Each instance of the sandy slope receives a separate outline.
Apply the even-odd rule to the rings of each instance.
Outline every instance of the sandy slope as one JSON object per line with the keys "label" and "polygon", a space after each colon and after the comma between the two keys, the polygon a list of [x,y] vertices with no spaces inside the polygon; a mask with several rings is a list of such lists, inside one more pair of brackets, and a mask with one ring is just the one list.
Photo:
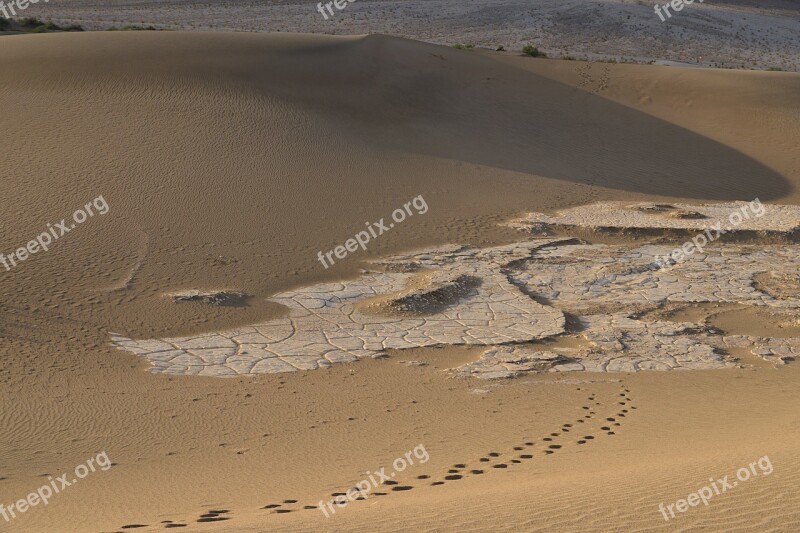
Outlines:
{"label": "sandy slope", "polygon": [[[0,279],[0,502],[10,503],[41,485],[41,474],[67,471],[102,449],[118,464],[108,472],[94,474],[44,509],[38,507],[11,524],[16,531],[107,531],[130,523],[157,525],[160,520],[193,520],[210,508],[230,509],[233,520],[183,530],[290,528],[305,529],[480,529],[493,525],[595,530],[643,530],[665,526],[655,509],[765,454],[772,457],[776,472],[683,517],[679,527],[781,529],[797,518],[796,369],[620,376],[621,383],[554,385],[520,383],[474,395],[472,383],[447,379],[437,370],[479,355],[465,350],[431,350],[305,374],[229,380],[151,377],[136,358],[107,348],[108,330],[136,337],[184,334],[254,321],[280,312],[262,299],[289,286],[356,275],[364,257],[440,242],[489,243],[515,237],[494,223],[528,210],[549,210],[599,199],[649,198],[799,203],[800,76],[534,60],[467,52],[386,37],[167,33],[161,34],[59,34],[2,38],[0,131],[7,132],[0,152],[3,252],[18,247],[100,194],[110,203],[109,214],[94,217]],[[415,490],[349,507],[327,522],[317,510],[278,516],[258,507],[290,498],[312,504],[424,442],[432,458],[418,474],[438,475],[457,462],[473,465],[489,450],[509,456],[524,439],[539,440],[580,415],[588,394],[596,394],[604,413],[626,385],[637,408],[616,433],[579,448],[570,436],[558,454],[440,487],[426,487],[409,471]],[[317,250],[326,251],[421,193],[431,208],[327,271],[316,260]],[[254,294],[253,305],[244,309],[172,304],[163,294],[179,289],[233,287]],[[430,359],[429,367],[407,367],[398,360]]]}

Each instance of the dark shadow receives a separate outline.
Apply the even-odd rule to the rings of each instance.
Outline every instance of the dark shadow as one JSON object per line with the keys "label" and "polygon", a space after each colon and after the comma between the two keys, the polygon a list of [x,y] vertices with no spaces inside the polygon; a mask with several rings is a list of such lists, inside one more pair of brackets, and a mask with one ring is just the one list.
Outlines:
{"label": "dark shadow", "polygon": [[[785,177],[740,152],[691,131],[585,91],[574,88],[476,52],[468,52],[395,38],[374,35],[366,38],[302,48],[261,58],[269,74],[257,79],[258,91],[317,112],[317,117],[345,127],[342,136],[387,148],[573,182],[649,194],[724,201],[778,198],[792,189]],[[298,76],[298,62],[304,66],[305,75]]]}

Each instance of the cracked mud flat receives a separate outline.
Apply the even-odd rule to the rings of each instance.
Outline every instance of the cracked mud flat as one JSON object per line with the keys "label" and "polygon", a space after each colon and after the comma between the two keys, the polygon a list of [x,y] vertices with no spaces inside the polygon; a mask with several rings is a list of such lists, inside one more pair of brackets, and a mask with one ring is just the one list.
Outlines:
{"label": "cracked mud flat", "polygon": [[[739,304],[767,308],[777,319],[796,319],[800,311],[797,277],[800,249],[795,245],[714,244],[669,268],[658,268],[655,257],[668,255],[677,243],[630,245],[589,244],[570,238],[547,238],[482,249],[448,245],[386,258],[372,263],[376,269],[353,281],[315,285],[275,295],[269,300],[287,306],[289,316],[246,327],[199,336],[136,341],[114,334],[112,344],[149,360],[152,373],[213,376],[230,376],[310,370],[381,354],[386,350],[448,345],[486,345],[483,357],[454,371],[459,374],[487,378],[506,378],[530,372],[581,371],[622,371],[725,368],[739,365],[729,351],[742,348],[778,366],[800,355],[800,339],[727,335],[707,325],[648,319],[644,314],[672,303],[710,303]],[[693,231],[708,227],[745,204],[705,206],[646,204],[597,204],[565,211],[555,217],[533,214],[513,224],[520,229],[537,231],[549,227],[638,228]],[[747,232],[793,239],[800,224],[800,207],[768,206],[764,216],[744,221],[729,233]],[[544,343],[567,335],[580,337],[582,344],[576,347],[555,347]]]}

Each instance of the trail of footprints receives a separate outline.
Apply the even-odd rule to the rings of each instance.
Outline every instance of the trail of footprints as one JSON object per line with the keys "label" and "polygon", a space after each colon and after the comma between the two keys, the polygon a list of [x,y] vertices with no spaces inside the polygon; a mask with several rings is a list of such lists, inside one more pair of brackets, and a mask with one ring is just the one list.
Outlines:
{"label": "trail of footprints", "polygon": [[[529,439],[513,447],[511,452],[504,453],[491,451],[479,458],[475,464],[461,463],[455,464],[437,479],[428,474],[417,475],[415,479],[420,482],[428,482],[432,486],[439,486],[462,479],[471,475],[481,475],[489,472],[493,469],[506,469],[530,460],[555,454],[570,444],[580,446],[587,445],[601,436],[614,436],[630,412],[638,408],[632,404],[629,389],[623,385],[613,398],[610,413],[603,420],[597,412],[605,407],[597,398],[596,393],[590,392],[587,398],[587,405],[581,406],[582,414],[578,418],[565,423],[558,429],[537,440]],[[415,489],[415,484],[402,484],[394,480],[385,480],[382,485],[386,489],[367,493],[362,492],[356,487],[351,488],[358,494],[356,501],[386,496],[391,492],[401,492]],[[276,514],[284,514],[304,510],[318,510],[318,505],[301,505],[297,499],[286,499],[279,503],[270,503],[261,508]],[[196,523],[216,522],[231,519],[230,510],[211,510],[197,518]],[[164,528],[185,528],[188,524],[169,521],[163,521]],[[142,524],[130,524],[122,527],[122,531],[149,526]],[[331,493],[331,498],[346,495],[347,491]],[[594,425],[589,422],[595,420]]]}

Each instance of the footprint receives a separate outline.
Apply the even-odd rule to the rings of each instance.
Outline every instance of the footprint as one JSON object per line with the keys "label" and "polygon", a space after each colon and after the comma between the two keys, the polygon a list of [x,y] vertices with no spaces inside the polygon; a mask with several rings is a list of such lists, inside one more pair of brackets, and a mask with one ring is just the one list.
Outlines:
{"label": "footprint", "polygon": [[[451,481],[463,479],[462,470],[468,466],[464,463],[457,463],[448,470],[444,480]],[[497,469],[507,469],[512,464],[520,464],[524,460],[534,459],[534,454],[520,454],[517,459],[511,459],[506,463],[498,463],[491,466]],[[554,432],[541,439],[546,442],[551,442],[563,433],[568,433],[573,426],[573,423],[564,423],[560,432]],[[402,485],[393,480],[385,480],[382,485],[392,486],[391,491],[405,491],[412,490],[414,486]],[[230,519],[217,515],[228,511],[209,511],[208,515],[202,515],[200,521],[216,521]],[[585,423],[585,420],[593,418],[596,413],[588,406],[581,406],[583,410],[590,412],[580,419],[574,421],[574,423]],[[479,458],[479,462],[487,463],[503,454],[499,452],[488,452],[485,457]],[[288,509],[278,509],[282,504],[269,504],[262,509],[274,509],[274,513],[287,513],[292,511]],[[544,453],[551,454],[562,448],[562,445],[550,444]],[[586,435],[575,442],[580,445],[585,444],[590,440],[596,439],[591,435]],[[475,475],[485,474],[485,470],[473,469],[468,472]],[[600,427],[610,435],[616,434],[611,429],[610,425]],[[431,478],[429,474],[421,474],[415,477],[420,480]],[[614,426],[620,426],[615,417],[608,417],[607,422],[614,422]],[[445,481],[431,481],[431,486],[445,485]],[[615,416],[624,417],[628,409],[622,409]],[[513,446],[514,451],[524,451],[523,445]],[[524,446],[532,447],[536,443],[532,441],[525,441]],[[142,525],[132,524],[123,528],[148,527]],[[294,504],[299,500],[284,500],[283,504]],[[386,492],[375,492],[371,495],[380,496],[387,496]],[[363,500],[368,499],[360,492],[357,500]],[[185,524],[174,524],[166,527],[185,527]],[[336,492],[332,496],[346,496],[346,493]],[[302,508],[312,510],[318,507],[309,505]],[[595,395],[591,395],[588,399],[592,402],[596,399]],[[619,405],[626,406],[626,402],[620,401]],[[624,394],[620,394],[626,400],[630,400]],[[632,404],[629,409],[636,409]],[[599,401],[594,405],[602,405]]]}

